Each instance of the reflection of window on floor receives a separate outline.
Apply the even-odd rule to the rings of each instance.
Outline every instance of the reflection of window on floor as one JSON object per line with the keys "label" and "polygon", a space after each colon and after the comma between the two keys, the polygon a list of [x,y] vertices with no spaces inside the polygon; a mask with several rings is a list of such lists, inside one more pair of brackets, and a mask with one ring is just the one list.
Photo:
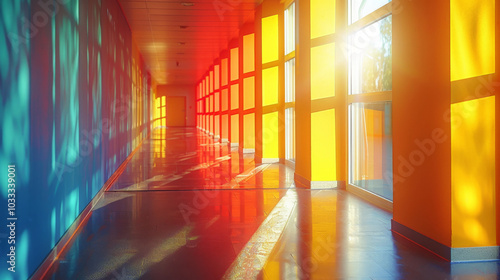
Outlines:
{"label": "reflection of window on floor", "polygon": [[166,126],[166,97],[164,96],[162,96],[161,99],[160,109],[161,115],[160,114],[161,122],[161,126]]}
{"label": "reflection of window on floor", "polygon": [[295,161],[295,5],[293,2],[285,11],[285,86],[285,155],[287,160]]}
{"label": "reflection of window on floor", "polygon": [[154,113],[154,120],[153,127],[155,128],[159,126],[165,126],[166,124],[166,96],[161,96],[163,97],[159,97],[155,98],[154,104],[155,108]]}
{"label": "reflection of window on floor", "polygon": [[[166,96],[161,96],[163,97],[158,97],[154,99],[154,108],[155,106],[154,115],[154,121],[153,128],[157,128],[153,133],[151,139],[153,140],[152,144],[154,147],[154,158],[156,159],[165,157],[166,137],[166,128],[165,130],[166,122]],[[155,161],[155,166],[161,163],[156,162]]]}
{"label": "reflection of window on floor", "polygon": [[[356,31],[350,32],[349,39],[350,49],[349,66],[349,95],[358,95],[355,102],[349,101],[349,184],[365,189],[389,200],[393,200],[392,163],[392,36],[392,15],[376,18],[374,11],[390,2],[389,0],[378,0],[372,1],[350,0],[349,11],[349,23],[354,25]],[[368,24],[359,26],[364,22]]]}

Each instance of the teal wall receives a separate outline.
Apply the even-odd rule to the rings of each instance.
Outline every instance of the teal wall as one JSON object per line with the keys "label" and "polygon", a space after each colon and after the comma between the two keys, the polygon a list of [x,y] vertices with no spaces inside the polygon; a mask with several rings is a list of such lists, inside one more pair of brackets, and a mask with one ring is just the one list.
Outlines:
{"label": "teal wall", "polygon": [[1,85],[0,122],[0,171],[0,197],[1,221],[7,221],[7,165],[16,164],[16,273],[7,272],[6,261],[8,250],[6,226],[0,232],[0,258],[5,269],[0,269],[0,279],[25,279],[32,275],[50,251],[111,175],[147,133],[149,128],[151,80],[139,55],[134,50],[129,27],[116,0],[74,0],[42,1],[17,0],[0,2],[0,81]]}

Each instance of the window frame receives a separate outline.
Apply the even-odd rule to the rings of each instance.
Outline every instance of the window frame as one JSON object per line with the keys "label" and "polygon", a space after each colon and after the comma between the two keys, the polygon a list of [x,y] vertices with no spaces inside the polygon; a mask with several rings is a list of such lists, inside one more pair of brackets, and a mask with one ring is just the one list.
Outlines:
{"label": "window frame", "polygon": [[[352,53],[349,53],[346,66],[347,76],[347,102],[346,106],[347,122],[347,176],[346,181],[347,189],[364,197],[386,209],[392,210],[392,200],[384,197],[376,193],[354,184],[352,180],[353,172],[353,160],[352,156],[354,152],[352,145],[352,119],[351,109],[353,104],[376,103],[392,102],[392,90],[354,94],[351,93],[352,88],[351,57]],[[346,19],[347,23],[346,32],[348,45],[350,49],[352,46],[349,38],[357,32],[367,27],[392,15],[392,1],[380,7],[374,11],[361,18],[356,21],[351,23],[351,0],[346,0],[348,17]]]}

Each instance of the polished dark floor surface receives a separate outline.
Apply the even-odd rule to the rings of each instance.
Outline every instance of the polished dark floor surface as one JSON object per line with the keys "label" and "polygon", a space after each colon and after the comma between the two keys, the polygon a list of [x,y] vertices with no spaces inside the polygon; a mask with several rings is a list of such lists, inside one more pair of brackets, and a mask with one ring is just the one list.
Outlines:
{"label": "polished dark floor surface", "polygon": [[96,205],[91,216],[64,256],[58,260],[48,275],[49,279],[331,279],[497,279],[500,272],[500,262],[484,262],[451,264],[406,240],[391,233],[390,224],[392,214],[371,205],[344,190],[313,190],[295,189],[292,169],[280,164],[255,164],[252,155],[243,155],[223,144],[216,143],[208,136],[194,128],[156,129],[149,140],[144,142],[121,176]]}

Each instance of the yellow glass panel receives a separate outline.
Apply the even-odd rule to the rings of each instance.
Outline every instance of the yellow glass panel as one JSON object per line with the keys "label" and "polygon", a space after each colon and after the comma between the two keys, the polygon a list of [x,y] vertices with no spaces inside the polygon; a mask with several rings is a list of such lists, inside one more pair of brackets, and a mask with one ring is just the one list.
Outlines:
{"label": "yellow glass panel", "polygon": [[332,43],[312,48],[311,49],[311,100],[322,98],[335,96],[335,47],[334,43]]}
{"label": "yellow glass panel", "polygon": [[230,50],[230,74],[231,81],[235,80],[239,78],[239,69],[238,52],[238,48],[234,48]]}
{"label": "yellow glass panel", "polygon": [[228,81],[228,60],[227,58],[223,58],[221,62],[221,85],[223,86],[227,85]]}
{"label": "yellow glass panel", "polygon": [[335,1],[329,0],[310,0],[310,16],[311,20],[310,25],[311,38],[316,38],[335,33]]}
{"label": "yellow glass panel", "polygon": [[311,114],[311,173],[312,181],[336,181],[336,153],[335,146],[336,148],[335,117],[335,109],[325,110],[326,111],[315,112]]}
{"label": "yellow glass panel", "polygon": [[463,0],[451,0],[451,19],[451,81],[469,78],[489,74],[495,73],[495,0],[483,0],[479,1]]}
{"label": "yellow glass panel", "polygon": [[220,67],[219,65],[215,65],[214,68],[214,89],[217,90],[220,88],[220,75],[219,70],[220,72]]}
{"label": "yellow glass panel", "polygon": [[244,124],[243,128],[244,130],[244,140],[243,147],[246,149],[254,149],[255,147],[255,118],[253,112],[252,114],[248,114],[243,116]]}
{"label": "yellow glass panel", "polygon": [[495,96],[453,104],[451,106],[452,120],[451,124],[452,172],[452,247],[465,247],[496,246],[496,223],[495,174]]}
{"label": "yellow glass panel", "polygon": [[279,158],[278,149],[278,142],[279,144],[278,137],[278,112],[271,113],[262,115],[262,140],[263,158]]}
{"label": "yellow glass panel", "polygon": [[224,111],[228,110],[228,89],[223,89],[221,95],[222,111]]}
{"label": "yellow glass panel", "polygon": [[156,98],[155,101],[155,107],[154,114],[154,118],[157,119],[161,117],[161,111],[159,107],[160,107],[160,98]]}
{"label": "yellow glass panel", "polygon": [[251,72],[255,70],[255,59],[254,34],[251,34],[243,36],[243,72],[246,73]]}
{"label": "yellow glass panel", "polygon": [[278,15],[274,15],[268,17],[262,18],[262,64],[278,60],[279,54],[278,40],[279,36],[278,23]]}
{"label": "yellow glass panel", "polygon": [[279,103],[278,102],[278,66],[269,68],[262,70],[262,105],[265,106]]}
{"label": "yellow glass panel", "polygon": [[235,114],[236,115],[231,115],[231,143],[239,143],[239,115]]}
{"label": "yellow glass panel", "polygon": [[243,90],[244,100],[243,98],[244,104],[244,110],[250,109],[255,107],[255,81],[254,77],[248,77],[243,80]]}
{"label": "yellow glass panel", "polygon": [[239,85],[237,84],[233,85],[232,84],[230,89],[231,91],[231,110],[239,108]]}

